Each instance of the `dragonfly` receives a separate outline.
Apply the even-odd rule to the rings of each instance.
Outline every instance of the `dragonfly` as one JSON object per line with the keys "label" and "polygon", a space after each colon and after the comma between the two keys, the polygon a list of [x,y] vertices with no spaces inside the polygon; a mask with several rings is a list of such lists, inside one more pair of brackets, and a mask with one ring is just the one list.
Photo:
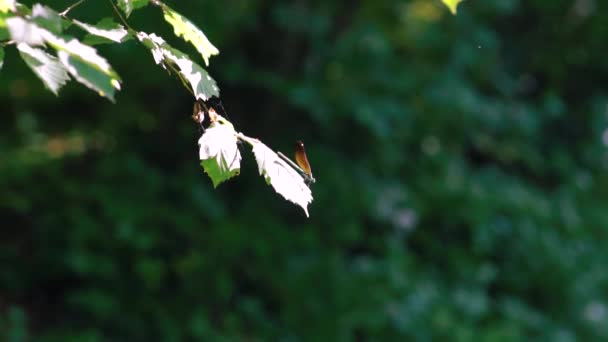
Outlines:
{"label": "dragonfly", "polygon": [[312,174],[311,167],[307,157],[303,141],[297,140],[295,146],[295,156],[296,164],[290,159],[280,152],[277,153],[281,158],[287,162],[302,175],[304,179],[306,184],[309,185],[316,181]]}

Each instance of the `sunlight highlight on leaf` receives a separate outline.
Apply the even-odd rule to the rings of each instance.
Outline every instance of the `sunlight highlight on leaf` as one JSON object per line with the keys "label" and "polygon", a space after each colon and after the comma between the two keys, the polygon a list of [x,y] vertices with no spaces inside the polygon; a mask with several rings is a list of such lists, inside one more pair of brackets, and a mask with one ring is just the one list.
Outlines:
{"label": "sunlight highlight on leaf", "polygon": [[57,95],[60,88],[70,79],[66,69],[60,61],[55,57],[49,54],[44,50],[32,47],[24,43],[17,44],[17,47],[22,58],[32,70],[43,82],[48,89],[56,95]]}
{"label": "sunlight highlight on leaf", "polygon": [[164,17],[167,22],[173,26],[175,35],[179,37],[181,36],[186,42],[189,42],[196,48],[203,58],[207,67],[209,64],[209,58],[213,55],[219,54],[219,50],[210,42],[202,31],[193,23],[163,3],[162,8],[164,13]]}
{"label": "sunlight highlight on leaf", "polygon": [[13,0],[0,0],[0,12],[6,13],[6,12],[10,11],[14,11],[16,10],[15,5],[15,1]]}
{"label": "sunlight highlight on leaf", "polygon": [[205,132],[198,141],[199,147],[199,155],[202,166],[213,182],[214,188],[223,182],[240,174],[240,167],[241,155],[238,149],[237,138],[233,126],[224,119],[220,121],[225,123],[217,122],[211,125]]}
{"label": "sunlight highlight on leaf", "polygon": [[110,18],[103,19],[95,25],[86,24],[77,20],[73,20],[74,24],[75,24],[90,34],[82,41],[89,44],[110,43],[112,42],[121,43],[128,39],[128,31],[121,25],[115,22]]}
{"label": "sunlight highlight on leaf", "polygon": [[264,144],[256,140],[254,140],[252,149],[258,164],[260,174],[264,176],[266,183],[271,185],[277,193],[281,194],[287,200],[302,207],[307,217],[309,217],[307,206],[313,199],[310,188],[306,185],[302,176],[292,167],[282,159],[273,151]]}
{"label": "sunlight highlight on leaf", "polygon": [[4,61],[5,51],[4,53],[4,48],[2,47],[0,47],[0,70],[2,69]]}

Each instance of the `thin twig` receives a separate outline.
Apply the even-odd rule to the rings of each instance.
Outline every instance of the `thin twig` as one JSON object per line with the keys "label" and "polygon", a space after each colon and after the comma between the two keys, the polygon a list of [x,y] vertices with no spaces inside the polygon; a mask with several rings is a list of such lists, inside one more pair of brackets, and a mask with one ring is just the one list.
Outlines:
{"label": "thin twig", "polygon": [[287,162],[295,169],[301,173],[301,174],[306,175],[306,172],[299,166],[290,159],[283,154],[283,153],[279,151],[278,150],[277,155]]}
{"label": "thin twig", "polygon": [[289,163],[294,169],[300,173],[300,174],[304,179],[307,184],[311,183],[315,183],[315,178],[310,175],[305,171],[298,165],[279,151],[278,150],[277,155],[280,157],[285,161]]}
{"label": "thin twig", "polygon": [[65,17],[68,13],[69,12],[76,7],[84,2],[86,0],[80,0],[70,6],[60,13],[59,14],[60,16]]}

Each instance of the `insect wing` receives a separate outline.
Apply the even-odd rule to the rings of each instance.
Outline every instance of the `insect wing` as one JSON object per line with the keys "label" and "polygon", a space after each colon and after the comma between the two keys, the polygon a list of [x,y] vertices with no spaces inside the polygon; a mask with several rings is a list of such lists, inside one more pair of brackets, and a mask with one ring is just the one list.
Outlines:
{"label": "insect wing", "polygon": [[307,158],[307,156],[305,150],[304,145],[301,141],[297,141],[296,143],[296,147],[295,158],[296,162],[305,172],[308,176],[312,177],[312,174],[311,167]]}

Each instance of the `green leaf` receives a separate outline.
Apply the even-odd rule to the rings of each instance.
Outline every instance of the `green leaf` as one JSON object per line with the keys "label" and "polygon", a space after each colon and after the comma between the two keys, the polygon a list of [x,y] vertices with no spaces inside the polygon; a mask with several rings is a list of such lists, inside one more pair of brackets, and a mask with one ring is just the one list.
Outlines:
{"label": "green leaf", "polygon": [[308,204],[312,202],[313,198],[310,188],[306,185],[302,175],[281,158],[273,151],[264,144],[257,140],[251,139],[250,141],[253,145],[252,149],[257,162],[260,174],[264,176],[266,183],[272,186],[276,192],[283,196],[287,200],[302,207],[307,217],[309,216],[307,208]]}
{"label": "green leaf", "polygon": [[114,94],[115,90],[120,90],[120,78],[112,68],[105,58],[101,57],[94,48],[84,44],[73,38],[68,41],[50,34],[46,34],[46,40],[51,46],[57,50],[59,59],[67,69],[70,74],[79,82],[92,89],[98,92],[100,96],[104,96],[114,102]]}
{"label": "green leaf", "polygon": [[157,64],[161,64],[166,69],[171,70],[170,66],[174,66],[178,69],[180,78],[189,84],[196,98],[205,101],[214,96],[219,96],[219,89],[216,83],[208,74],[204,69],[190,59],[187,55],[180,51],[171,47],[160,37],[153,33],[149,35],[143,32],[138,32],[137,37],[144,45],[150,49]]}
{"label": "green leaf", "polygon": [[442,1],[450,10],[454,16],[457,12],[457,7],[460,2],[465,1],[463,0],[442,0]]}
{"label": "green leaf", "polygon": [[117,3],[120,9],[125,13],[126,17],[129,17],[132,11],[139,8],[147,6],[149,2],[149,0],[117,0]]}
{"label": "green leaf", "polygon": [[202,166],[213,182],[214,188],[223,182],[235,176],[239,175],[241,156],[238,148],[236,134],[232,125],[227,121],[220,117],[221,119],[212,124],[205,132],[198,141],[199,147],[199,154]]}
{"label": "green leaf", "polygon": [[63,30],[62,25],[62,19],[57,12],[48,7],[44,6],[40,4],[35,4],[32,9],[31,22],[35,23],[40,27],[48,30],[56,34],[60,34]]}
{"label": "green leaf", "polygon": [[117,43],[122,43],[130,38],[128,31],[121,25],[115,22],[110,18],[104,18],[95,25],[87,24],[74,19],[74,24],[89,33],[83,40],[83,43],[90,44],[90,45],[116,42]]}
{"label": "green leaf", "polygon": [[0,40],[5,40],[9,38],[10,36],[7,28],[6,19],[9,15],[4,13],[0,12]]}
{"label": "green leaf", "polygon": [[78,82],[97,92],[100,96],[108,98],[110,101],[114,102],[114,97],[115,89],[120,89],[119,83],[113,78],[93,64],[77,55],[70,54],[65,51],[58,51],[58,56],[61,62],[67,67],[68,71]]}
{"label": "green leaf", "polygon": [[16,10],[15,5],[15,1],[13,0],[0,0],[0,12],[6,13],[7,12]]}
{"label": "green leaf", "polygon": [[56,57],[52,56],[42,49],[34,48],[24,43],[20,43],[16,46],[22,58],[25,62],[32,70],[43,82],[48,89],[56,95],[57,95],[60,88],[70,79],[64,66],[58,61]]}
{"label": "green leaf", "polygon": [[209,64],[209,58],[213,55],[219,54],[219,50],[210,42],[202,31],[192,22],[169,7],[163,4],[162,7],[164,13],[164,17],[167,22],[173,26],[175,35],[179,37],[181,36],[186,42],[189,42],[196,48],[203,58],[207,67]]}
{"label": "green leaf", "polygon": [[4,48],[0,46],[0,70],[2,69],[4,61],[5,51],[4,53]]}

